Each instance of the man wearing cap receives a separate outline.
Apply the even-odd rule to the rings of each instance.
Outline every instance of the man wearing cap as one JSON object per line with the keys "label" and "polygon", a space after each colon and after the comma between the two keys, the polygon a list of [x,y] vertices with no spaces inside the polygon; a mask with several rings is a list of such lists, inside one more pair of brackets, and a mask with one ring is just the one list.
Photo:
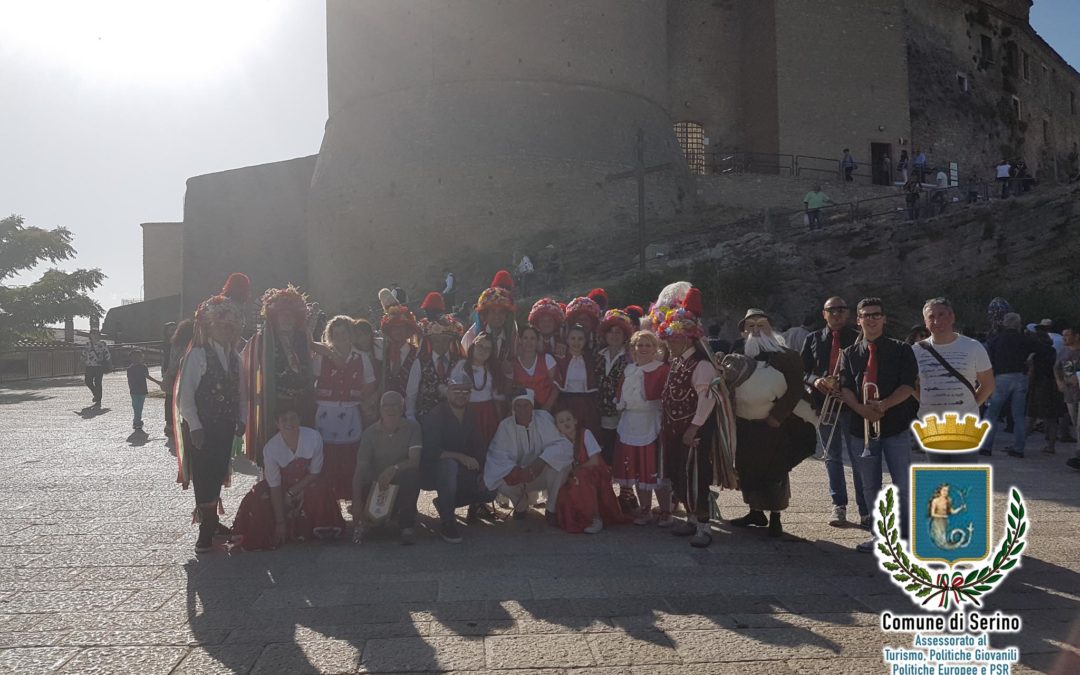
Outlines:
{"label": "man wearing cap", "polygon": [[530,389],[512,399],[512,414],[501,422],[489,446],[484,467],[484,480],[487,487],[509,498],[514,506],[514,519],[524,519],[530,505],[535,502],[541,490],[546,492],[546,518],[549,525],[558,526],[556,507],[559,490],[569,474],[573,462],[572,449],[563,442],[551,415],[544,410],[534,410],[534,395]]}
{"label": "man wearing cap", "polygon": [[1023,457],[1026,444],[1026,410],[1028,402],[1029,375],[1033,355],[1041,348],[1032,336],[1021,332],[1022,320],[1018,313],[1010,312],[1003,316],[1003,330],[988,341],[987,350],[994,375],[994,392],[990,398],[986,418],[992,422],[991,429],[978,453],[985,456],[991,455],[996,435],[996,423],[1008,403],[1011,407],[1014,423],[1014,446],[1006,449],[1010,456]]}
{"label": "man wearing cap", "polygon": [[[860,333],[848,324],[850,311],[843,298],[834,296],[825,301],[822,313],[827,327],[809,334],[802,345],[788,345],[791,349],[801,350],[804,370],[804,382],[811,394],[814,407],[820,414],[828,396],[840,396],[839,371],[841,352],[854,344]],[[835,527],[846,527],[848,498],[844,466],[845,454],[852,467],[855,495],[861,527],[869,527],[871,518],[863,493],[860,474],[853,468],[857,466],[854,452],[847,442],[846,426],[849,409],[841,408],[835,424],[818,426],[819,447],[824,456],[830,494],[833,504],[833,516],[829,524]]]}
{"label": "man wearing cap", "polygon": [[466,373],[458,373],[450,377],[447,387],[447,399],[434,407],[423,419],[423,446],[421,462],[421,484],[425,489],[438,491],[435,505],[440,517],[440,536],[449,543],[460,543],[462,539],[455,519],[455,508],[469,505],[471,514],[475,505],[490,501],[494,495],[483,486],[481,473],[486,451],[479,439],[475,425],[468,409],[469,396],[472,386]]}
{"label": "man wearing cap", "polygon": [[355,528],[353,538],[357,544],[361,541],[364,529],[363,518],[366,498],[373,483],[377,482],[381,490],[393,484],[399,487],[394,507],[402,544],[409,545],[414,543],[415,534],[414,530],[420,486],[419,468],[422,448],[422,432],[419,424],[404,417],[404,400],[400,393],[387,390],[380,400],[380,420],[364,430],[358,451],[356,468],[353,478],[353,496],[352,509]]}

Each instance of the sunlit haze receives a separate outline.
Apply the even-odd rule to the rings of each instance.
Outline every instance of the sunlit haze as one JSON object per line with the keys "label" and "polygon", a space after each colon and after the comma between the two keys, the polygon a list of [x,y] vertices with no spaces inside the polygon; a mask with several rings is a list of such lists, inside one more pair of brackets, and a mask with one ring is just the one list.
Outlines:
{"label": "sunlit haze", "polygon": [[[96,296],[105,309],[142,296],[141,222],[181,220],[185,182],[191,176],[318,153],[327,113],[325,3],[321,0],[0,0],[0,150],[0,216],[21,213],[29,225],[70,228],[79,257],[63,267],[100,267],[109,277]],[[1036,0],[1032,13],[1033,27],[1074,66],[1080,64],[1080,44],[1074,33],[1080,22],[1080,3],[1075,0]]]}

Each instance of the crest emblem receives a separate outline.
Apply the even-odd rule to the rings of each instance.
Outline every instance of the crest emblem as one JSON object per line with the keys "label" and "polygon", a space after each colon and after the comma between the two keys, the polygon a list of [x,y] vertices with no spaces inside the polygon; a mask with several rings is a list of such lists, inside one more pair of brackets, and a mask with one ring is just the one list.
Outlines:
{"label": "crest emblem", "polygon": [[913,465],[910,471],[910,530],[912,556],[922,562],[941,562],[951,566],[961,562],[980,562],[990,555],[990,537],[992,517],[991,467],[983,465]]}

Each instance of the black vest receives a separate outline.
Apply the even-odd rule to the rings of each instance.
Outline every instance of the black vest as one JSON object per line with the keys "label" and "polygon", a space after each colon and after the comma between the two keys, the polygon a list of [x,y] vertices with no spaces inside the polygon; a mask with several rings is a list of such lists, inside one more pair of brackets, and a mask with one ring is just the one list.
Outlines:
{"label": "black vest", "polygon": [[195,400],[199,418],[204,426],[211,424],[235,424],[239,418],[239,360],[235,353],[228,352],[229,369],[227,373],[222,365],[215,348],[208,343],[204,348],[206,369],[195,392]]}

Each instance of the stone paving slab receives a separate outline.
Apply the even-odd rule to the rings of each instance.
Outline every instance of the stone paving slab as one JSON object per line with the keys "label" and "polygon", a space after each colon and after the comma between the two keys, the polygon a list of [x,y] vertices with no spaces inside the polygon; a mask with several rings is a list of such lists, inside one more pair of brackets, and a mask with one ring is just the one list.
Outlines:
{"label": "stone paving slab", "polygon": [[[106,413],[85,420],[75,414],[89,396],[73,379],[0,388],[0,673],[432,673],[542,675],[680,675],[886,672],[879,653],[883,645],[903,645],[909,636],[880,634],[877,613],[887,608],[911,613],[912,605],[866,556],[852,550],[866,535],[856,528],[830,528],[825,522],[831,510],[822,463],[809,459],[792,472],[792,507],[783,515],[787,535],[779,541],[719,523],[712,548],[696,551],[658,527],[613,527],[594,537],[566,534],[546,526],[537,512],[523,522],[486,523],[464,528],[465,544],[450,547],[435,536],[431,493],[422,494],[418,544],[402,548],[389,532],[357,547],[345,541],[294,545],[273,552],[192,554],[191,495],[175,485],[175,459],[163,448],[161,399],[147,401],[148,443],[137,447],[128,444],[130,417],[123,374],[105,378]],[[1055,458],[1036,454],[1022,461],[994,456],[998,487],[1012,483],[1023,489],[1034,524],[1027,554],[1004,588],[989,597],[985,607],[1022,612],[1026,629],[1018,636],[995,637],[994,645],[1017,644],[1023,656],[1015,672],[1080,672],[1077,619],[1080,601],[1080,475],[1061,466],[1071,448],[1065,445]],[[240,463],[224,499],[227,521],[256,477]],[[738,493],[723,493],[719,505],[726,518],[745,512]],[[994,508],[1005,508],[1006,494],[997,494]]]}

